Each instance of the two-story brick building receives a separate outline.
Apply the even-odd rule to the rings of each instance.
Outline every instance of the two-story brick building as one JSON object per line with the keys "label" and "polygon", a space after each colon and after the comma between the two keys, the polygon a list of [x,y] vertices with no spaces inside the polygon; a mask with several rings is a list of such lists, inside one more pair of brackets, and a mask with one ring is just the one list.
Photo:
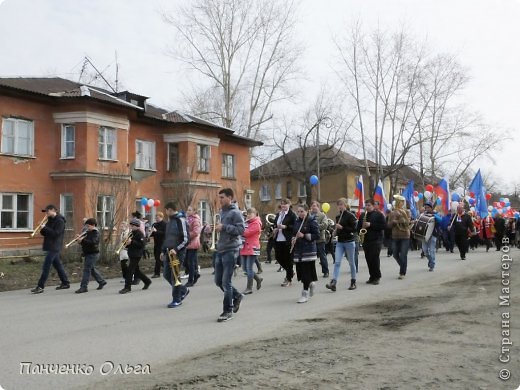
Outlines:
{"label": "two-story brick building", "polygon": [[177,199],[182,207],[192,205],[198,208],[203,220],[209,221],[216,203],[218,188],[232,187],[242,208],[250,204],[252,192],[249,173],[250,147],[262,144],[256,141],[236,135],[234,131],[177,111],[170,112],[147,103],[147,97],[128,92],[115,93],[60,78],[0,78],[0,247],[4,249],[37,246],[39,242],[26,239],[42,218],[41,209],[48,204],[56,204],[67,219],[67,227],[71,233],[80,231],[83,217],[95,216],[102,227],[111,230],[138,208],[152,219],[159,207],[146,208],[140,203],[143,197],[160,201],[163,205],[168,200]]}

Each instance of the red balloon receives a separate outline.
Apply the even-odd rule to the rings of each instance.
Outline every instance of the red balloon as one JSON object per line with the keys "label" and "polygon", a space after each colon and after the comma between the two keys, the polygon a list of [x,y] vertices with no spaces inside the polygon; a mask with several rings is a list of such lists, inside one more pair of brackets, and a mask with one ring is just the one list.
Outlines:
{"label": "red balloon", "polygon": [[159,207],[161,203],[159,199],[158,201],[157,198],[154,202],[154,207]]}
{"label": "red balloon", "polygon": [[505,202],[501,201],[503,202],[499,202],[502,207],[505,207]]}
{"label": "red balloon", "polygon": [[475,197],[475,193],[474,192],[470,192],[470,197],[473,198]]}
{"label": "red balloon", "polygon": [[414,191],[413,194],[413,196],[418,196],[418,191]]}
{"label": "red balloon", "polygon": [[145,211],[150,211],[151,209],[152,208],[148,205],[145,206]]}
{"label": "red balloon", "polygon": [[492,196],[490,193],[487,193],[485,196],[486,200],[490,200]]}
{"label": "red balloon", "polygon": [[432,192],[434,188],[433,185],[429,184],[425,186],[425,190],[428,191]]}

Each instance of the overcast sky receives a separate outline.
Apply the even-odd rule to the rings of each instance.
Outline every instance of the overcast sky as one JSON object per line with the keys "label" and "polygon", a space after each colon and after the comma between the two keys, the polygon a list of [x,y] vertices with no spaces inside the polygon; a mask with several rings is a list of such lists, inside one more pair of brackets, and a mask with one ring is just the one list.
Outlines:
{"label": "overcast sky", "polygon": [[[487,121],[498,129],[510,129],[515,138],[496,154],[497,164],[493,166],[489,161],[481,161],[479,165],[485,174],[491,174],[497,178],[503,187],[510,188],[514,184],[520,184],[520,171],[517,167],[520,136],[516,135],[518,127],[516,106],[520,89],[520,52],[517,41],[520,37],[520,0],[301,0],[299,35],[307,47],[302,64],[308,78],[315,83],[308,88],[316,90],[331,77],[331,58],[334,54],[331,39],[332,34],[341,34],[342,28],[352,21],[358,19],[369,28],[378,24],[392,30],[404,22],[419,40],[426,39],[436,51],[455,53],[462,64],[470,69],[471,81],[463,96],[470,107],[481,112]],[[127,89],[149,97],[152,103],[170,109],[181,106],[182,90],[193,75],[167,55],[166,46],[174,44],[172,28],[163,23],[160,16],[161,10],[173,9],[178,0],[0,0],[0,46],[2,53],[0,64],[0,77],[27,76],[57,76],[77,80],[84,56],[88,55],[98,67],[114,77],[116,50],[120,69],[119,78]]]}

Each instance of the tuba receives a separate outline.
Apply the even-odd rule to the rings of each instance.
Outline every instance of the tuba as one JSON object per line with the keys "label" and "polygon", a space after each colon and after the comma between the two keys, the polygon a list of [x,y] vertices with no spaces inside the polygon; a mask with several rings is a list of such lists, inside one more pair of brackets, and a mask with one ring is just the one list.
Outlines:
{"label": "tuba", "polygon": [[[359,232],[359,241],[361,245],[363,244],[365,236],[367,232],[367,229],[365,228],[361,228]],[[362,226],[366,223],[367,217],[367,211],[365,211],[362,222]]]}
{"label": "tuba", "polygon": [[216,241],[217,243],[219,236],[218,238],[217,233],[215,229],[216,225],[220,223],[220,214],[218,213],[217,212],[214,216],[213,221],[212,236],[211,245],[209,249],[211,251],[215,251],[216,249]]}
{"label": "tuba", "polygon": [[173,254],[171,250],[168,250],[169,261],[171,269],[171,271],[174,283],[174,286],[178,286],[182,284],[180,280],[180,262],[176,254]]}

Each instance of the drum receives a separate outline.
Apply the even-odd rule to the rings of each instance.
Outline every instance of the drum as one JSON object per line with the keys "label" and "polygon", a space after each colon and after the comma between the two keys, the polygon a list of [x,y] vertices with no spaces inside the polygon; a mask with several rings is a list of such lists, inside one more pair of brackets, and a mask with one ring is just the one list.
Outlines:
{"label": "drum", "polygon": [[411,232],[417,240],[428,241],[431,237],[433,233],[435,225],[435,220],[434,216],[431,216],[423,214],[414,223],[412,227]]}

